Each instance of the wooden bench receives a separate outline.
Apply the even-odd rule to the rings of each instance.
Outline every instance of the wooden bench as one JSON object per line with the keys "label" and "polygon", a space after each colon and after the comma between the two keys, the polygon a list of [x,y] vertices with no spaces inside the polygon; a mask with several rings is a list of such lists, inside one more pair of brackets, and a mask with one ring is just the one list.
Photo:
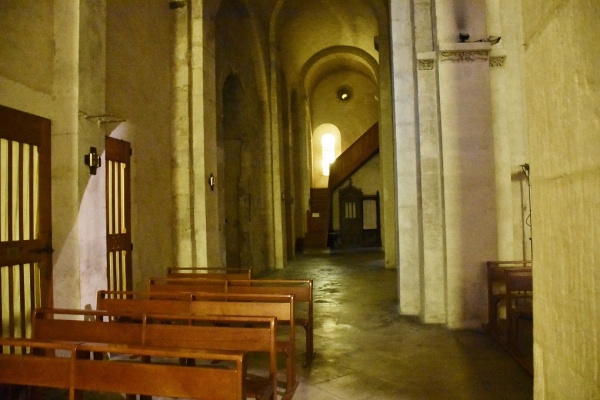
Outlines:
{"label": "wooden bench", "polygon": [[294,295],[295,308],[295,325],[303,327],[305,331],[305,367],[311,363],[315,356],[314,345],[314,319],[313,296],[313,281],[310,279],[303,280],[299,279],[253,279],[251,280],[229,280],[229,284],[227,288],[228,293],[251,294],[275,294]]}
{"label": "wooden bench", "polygon": [[498,335],[502,334],[499,322],[499,307],[506,304],[506,274],[507,270],[516,271],[531,271],[531,261],[486,261],[487,275],[488,307],[488,323],[485,328],[494,335]]}
{"label": "wooden bench", "polygon": [[[0,383],[65,389],[69,390],[69,400],[80,398],[80,391],[92,391],[122,393],[136,393],[159,396],[191,398],[202,400],[236,400],[245,399],[244,387],[245,371],[245,354],[241,352],[217,352],[189,349],[174,349],[127,345],[74,342],[61,343],[20,339],[0,338],[0,345],[30,349],[27,354],[0,354]],[[130,360],[146,357],[155,357],[176,359],[185,358],[206,360],[205,364],[193,366],[184,366],[174,363],[142,363]],[[116,363],[81,357],[81,354],[106,354],[115,352],[131,355]],[[212,363],[216,360],[226,363],[232,363],[234,367],[224,368],[222,364],[215,367]],[[59,352],[69,356],[58,356]]]}
{"label": "wooden bench", "polygon": [[205,279],[252,279],[252,269],[250,268],[192,268],[170,267],[167,271],[167,277],[171,278],[186,277],[201,277]]}
{"label": "wooden bench", "polygon": [[[277,392],[277,338],[276,317],[241,316],[207,316],[185,315],[147,314],[143,320],[144,332],[143,344],[147,346],[173,347],[252,352],[268,353],[268,375],[264,377],[254,377],[246,381],[246,392],[248,397],[259,399],[275,399]],[[153,320],[161,321],[161,323],[147,323]]]}
{"label": "wooden bench", "polygon": [[[96,342],[107,344],[135,345],[217,351],[263,352],[268,354],[267,378],[248,379],[246,391],[248,397],[259,399],[268,399],[276,392],[277,358],[276,340],[277,336],[275,317],[265,317],[249,316],[245,317],[223,316],[195,316],[188,314],[164,314],[140,313],[120,310],[105,311],[46,309],[40,309],[34,314],[33,339],[40,341]],[[184,301],[170,300],[174,302],[187,303]],[[141,322],[128,322],[133,320]]]}
{"label": "wooden bench", "polygon": [[520,271],[506,270],[506,277],[507,328],[507,342],[519,356],[520,352],[519,345],[519,334],[520,332],[519,323],[521,319],[533,320],[533,284],[532,271]]}
{"label": "wooden bench", "polygon": [[[259,316],[276,317],[278,326],[282,324],[289,326],[289,332],[279,335],[277,342],[277,351],[283,353],[286,357],[286,391],[285,398],[291,398],[297,386],[295,366],[295,336],[294,295],[212,293],[198,292],[193,293],[182,292],[179,300],[170,297],[174,292],[163,293],[154,291],[138,292],[98,291],[97,309],[111,312],[146,313],[172,313],[176,310],[185,309],[187,314],[199,316],[240,316],[244,317]],[[188,295],[192,295],[193,301],[184,301],[180,299]]]}
{"label": "wooden bench", "polygon": [[190,313],[194,315],[217,315],[224,316],[228,315],[247,316],[259,315],[276,316],[278,324],[284,324],[289,325],[289,334],[278,337],[277,350],[286,355],[286,394],[285,398],[290,399],[293,395],[297,387],[295,364],[295,329],[294,306],[295,299],[293,295],[268,294],[237,294],[225,293],[220,295],[216,293],[194,293],[194,300],[191,304]]}
{"label": "wooden bench", "polygon": [[[314,319],[313,296],[313,281],[309,279],[305,280],[297,279],[280,279],[276,280],[268,279],[229,279],[225,288],[226,293],[243,294],[275,294],[294,295],[295,309],[295,325],[304,327],[305,333],[305,366],[309,365],[315,357],[314,344]],[[164,292],[204,292],[207,284],[202,277],[187,278],[151,278],[149,282],[149,291]],[[213,285],[213,281],[209,280],[208,285]]]}

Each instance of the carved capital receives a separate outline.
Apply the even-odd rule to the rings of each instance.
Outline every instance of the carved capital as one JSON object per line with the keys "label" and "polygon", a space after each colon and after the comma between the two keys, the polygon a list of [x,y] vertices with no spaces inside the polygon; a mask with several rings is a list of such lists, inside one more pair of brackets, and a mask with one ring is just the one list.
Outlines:
{"label": "carved capital", "polygon": [[506,56],[491,56],[489,59],[489,66],[492,67],[503,67],[504,63],[506,59]]}
{"label": "carved capital", "polygon": [[488,50],[455,50],[451,51],[440,51],[441,61],[465,62],[488,61]]}
{"label": "carved capital", "polygon": [[433,70],[434,68],[434,60],[432,59],[420,59],[422,60],[418,60],[418,61],[419,67],[418,65],[419,70]]}

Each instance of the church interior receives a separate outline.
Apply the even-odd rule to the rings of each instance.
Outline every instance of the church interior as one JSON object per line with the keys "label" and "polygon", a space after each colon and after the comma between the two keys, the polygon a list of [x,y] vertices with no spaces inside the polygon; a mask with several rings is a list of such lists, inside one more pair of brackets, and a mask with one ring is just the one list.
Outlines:
{"label": "church interior", "polygon": [[[163,276],[170,267],[251,268],[254,276],[312,278],[323,309],[330,301],[320,265],[311,275],[311,254],[325,266],[341,253],[349,265],[363,253],[378,254],[378,273],[388,274],[394,301],[391,314],[415,323],[415,328],[388,332],[389,351],[403,352],[401,334],[430,328],[457,335],[482,331],[491,324],[489,304],[489,261],[528,262],[533,289],[531,355],[532,380],[513,398],[558,399],[600,399],[600,95],[598,23],[600,3],[584,0],[0,0],[0,298],[1,336],[29,336],[32,310],[38,306],[77,309],[95,308],[98,290],[144,290],[150,277]],[[315,323],[317,339],[326,340],[323,321]],[[297,398],[317,399],[316,395],[298,393]]]}

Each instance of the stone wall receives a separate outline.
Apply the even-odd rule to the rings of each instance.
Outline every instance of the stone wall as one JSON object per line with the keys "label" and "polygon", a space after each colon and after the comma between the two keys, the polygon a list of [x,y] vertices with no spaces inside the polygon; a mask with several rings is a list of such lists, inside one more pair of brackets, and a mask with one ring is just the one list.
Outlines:
{"label": "stone wall", "polygon": [[591,1],[543,1],[523,0],[525,60],[525,85],[527,96],[527,118],[530,144],[533,224],[534,314],[535,399],[600,399],[600,306],[598,295],[600,291],[600,115],[598,107],[600,99],[600,83],[597,76],[600,66],[597,19],[600,14],[600,3]]}

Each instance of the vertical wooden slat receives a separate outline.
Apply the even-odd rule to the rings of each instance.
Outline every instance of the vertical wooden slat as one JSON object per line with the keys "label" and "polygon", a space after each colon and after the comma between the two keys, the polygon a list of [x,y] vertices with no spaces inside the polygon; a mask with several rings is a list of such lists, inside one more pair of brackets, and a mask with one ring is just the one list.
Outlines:
{"label": "vertical wooden slat", "polygon": [[[29,297],[31,306],[31,310],[35,309],[37,305],[36,299],[37,291],[36,287],[36,283],[38,279],[36,272],[36,267],[35,263],[30,263],[29,266],[30,275],[29,286]],[[30,316],[31,319],[32,317],[33,311]]]}
{"label": "vertical wooden slat", "polygon": [[[13,337],[15,332],[14,321],[14,285],[13,268],[9,266],[8,273],[8,311],[9,315],[8,332],[8,336]],[[11,354],[13,351],[11,347]]]}
{"label": "vertical wooden slat", "polygon": [[25,264],[20,264],[18,268],[19,274],[19,300],[20,332],[20,337],[25,337],[26,331],[27,330],[26,325],[26,298],[25,293],[26,295],[25,286],[26,288],[25,281]]}
{"label": "vertical wooden slat", "polygon": [[29,226],[29,239],[31,240],[36,239],[37,235],[35,233],[35,225],[36,213],[35,206],[36,202],[34,201],[35,195],[35,188],[34,183],[35,179],[35,175],[37,175],[37,171],[35,171],[35,166],[34,162],[36,146],[29,146],[29,182],[28,180],[29,188],[29,216],[28,220]]}
{"label": "vertical wooden slat", "polygon": [[[4,317],[4,313],[2,304],[3,294],[3,288],[5,284],[2,277],[2,268],[6,266],[0,264],[0,337],[4,337],[4,323],[3,325]],[[2,178],[2,167],[3,163],[8,161],[3,159],[2,144],[4,142],[8,143],[8,141],[0,138],[0,199],[2,199],[4,194],[4,186],[1,182]],[[3,206],[0,200],[0,216],[2,213]],[[2,238],[1,229],[0,231],[0,241]],[[2,353],[4,349],[0,348],[0,353]]]}
{"label": "vertical wooden slat", "polygon": [[[5,287],[5,283],[3,280],[2,267],[5,267],[2,265],[0,265],[0,337],[4,337],[7,336],[4,332],[4,326],[3,322],[4,320],[4,313],[2,304],[3,294],[3,288]],[[2,349],[0,346],[0,353],[2,353]]]}
{"label": "vertical wooden slat", "polygon": [[9,228],[7,232],[8,236],[7,240],[10,241],[14,240],[13,237],[13,192],[12,194],[13,186],[13,148],[12,141],[8,140],[7,159],[7,198],[7,212],[8,226]]}
{"label": "vertical wooden slat", "polygon": [[[24,143],[18,143],[18,202],[17,206],[18,218],[19,235],[16,239],[20,242],[25,240],[25,206],[25,190],[24,173],[25,163],[24,159],[25,145]],[[18,308],[15,314],[19,316],[19,320],[15,322],[15,330],[18,324],[20,332],[21,338],[26,330],[25,326],[24,315],[25,305],[24,264],[19,264],[17,268],[18,291]]]}
{"label": "vertical wooden slat", "polygon": [[121,183],[120,162],[114,162],[115,176],[115,180],[114,184],[115,186],[115,194],[113,197],[115,214],[114,217],[115,228],[114,232],[116,235],[121,234],[121,195],[122,197],[121,188]]}

